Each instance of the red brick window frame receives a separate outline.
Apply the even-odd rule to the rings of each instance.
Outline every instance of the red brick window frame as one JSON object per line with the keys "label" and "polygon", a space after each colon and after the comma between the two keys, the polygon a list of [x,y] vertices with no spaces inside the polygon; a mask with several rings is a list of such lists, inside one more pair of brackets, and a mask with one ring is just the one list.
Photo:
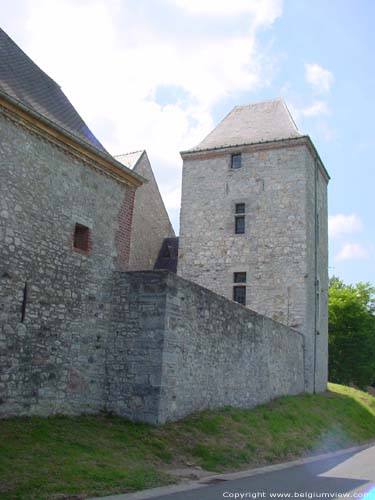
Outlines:
{"label": "red brick window frame", "polygon": [[73,236],[73,249],[79,253],[88,254],[91,252],[92,248],[91,233],[89,228],[81,224],[77,223],[75,225]]}

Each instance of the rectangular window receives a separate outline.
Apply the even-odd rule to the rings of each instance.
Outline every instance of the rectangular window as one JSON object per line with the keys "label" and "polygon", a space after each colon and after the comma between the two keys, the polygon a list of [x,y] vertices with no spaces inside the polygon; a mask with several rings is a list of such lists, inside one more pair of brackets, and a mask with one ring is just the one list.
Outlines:
{"label": "rectangular window", "polygon": [[244,234],[245,232],[245,217],[243,216],[237,216],[239,217],[235,217],[235,234]]}
{"label": "rectangular window", "polygon": [[235,234],[244,234],[245,232],[245,203],[239,203],[235,204]]}
{"label": "rectangular window", "polygon": [[239,203],[235,205],[235,213],[238,214],[244,214],[245,212],[245,203]]}
{"label": "rectangular window", "polygon": [[233,299],[234,301],[243,305],[246,305],[246,287],[244,286],[234,286],[233,289]]}
{"label": "rectangular window", "polygon": [[232,169],[236,169],[241,168],[242,164],[241,163],[241,153],[237,154],[233,154],[231,157],[231,167]]}
{"label": "rectangular window", "polygon": [[234,283],[246,283],[246,272],[235,272],[233,278]]}
{"label": "rectangular window", "polygon": [[74,248],[85,252],[89,252],[90,248],[90,232],[89,228],[80,224],[76,223],[75,227],[73,243]]}

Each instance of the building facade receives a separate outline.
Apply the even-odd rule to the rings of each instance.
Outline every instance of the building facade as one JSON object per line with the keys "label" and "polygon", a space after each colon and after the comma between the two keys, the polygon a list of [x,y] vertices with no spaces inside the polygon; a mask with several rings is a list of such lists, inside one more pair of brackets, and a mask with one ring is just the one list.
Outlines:
{"label": "building facade", "polygon": [[178,271],[179,275],[303,333],[305,340],[305,387],[308,392],[325,390],[327,379],[328,312],[327,307],[328,270],[327,189],[328,175],[309,137],[299,133],[283,101],[276,100],[253,105],[236,107],[197,147],[182,153],[183,163],[182,195]]}
{"label": "building facade", "polygon": [[[158,423],[178,419],[194,411],[227,405],[250,407],[282,395],[324,389],[326,380],[327,312],[326,308],[327,260],[326,172],[309,138],[298,134],[282,102],[243,109],[234,121],[225,121],[197,148],[184,153],[180,251],[145,150],[114,157],[109,154],[80,117],[58,85],[25,55],[19,47],[0,29],[0,416],[98,413],[105,410],[139,421]],[[248,133],[255,127],[263,136],[256,144]]]}

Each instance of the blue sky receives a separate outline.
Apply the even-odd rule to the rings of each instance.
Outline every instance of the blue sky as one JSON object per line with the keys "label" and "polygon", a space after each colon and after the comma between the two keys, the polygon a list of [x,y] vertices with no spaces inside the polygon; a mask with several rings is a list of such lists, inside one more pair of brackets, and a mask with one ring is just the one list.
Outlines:
{"label": "blue sky", "polygon": [[2,27],[62,88],[94,132],[113,155],[146,148],[174,226],[178,229],[181,169],[180,150],[196,145],[233,106],[281,96],[285,99],[301,131],[311,136],[332,178],[329,187],[330,243],[330,274],[336,274],[347,282],[370,281],[375,284],[375,238],[373,218],[374,182],[373,149],[375,145],[374,104],[375,72],[374,66],[375,36],[372,24],[375,17],[375,1],[364,0],[142,0],[13,0],[2,7]]}

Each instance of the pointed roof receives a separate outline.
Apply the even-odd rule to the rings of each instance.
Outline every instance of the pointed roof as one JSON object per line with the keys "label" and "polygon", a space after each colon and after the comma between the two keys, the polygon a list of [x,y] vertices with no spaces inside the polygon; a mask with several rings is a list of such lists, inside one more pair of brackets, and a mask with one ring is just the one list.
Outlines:
{"label": "pointed roof", "polygon": [[93,134],[67,98],[59,86],[30,59],[0,27],[0,90],[33,111],[50,120],[61,128],[102,152],[107,153],[105,149]]}
{"label": "pointed roof", "polygon": [[117,160],[122,163],[127,167],[131,169],[133,169],[138,162],[145,150],[138,150],[140,151],[136,151],[115,156],[116,160]]}
{"label": "pointed roof", "polygon": [[239,145],[267,142],[278,140],[302,137],[285,103],[282,98],[258,103],[240,106],[236,106],[217,126],[203,141],[189,151],[196,151],[214,149]]}

